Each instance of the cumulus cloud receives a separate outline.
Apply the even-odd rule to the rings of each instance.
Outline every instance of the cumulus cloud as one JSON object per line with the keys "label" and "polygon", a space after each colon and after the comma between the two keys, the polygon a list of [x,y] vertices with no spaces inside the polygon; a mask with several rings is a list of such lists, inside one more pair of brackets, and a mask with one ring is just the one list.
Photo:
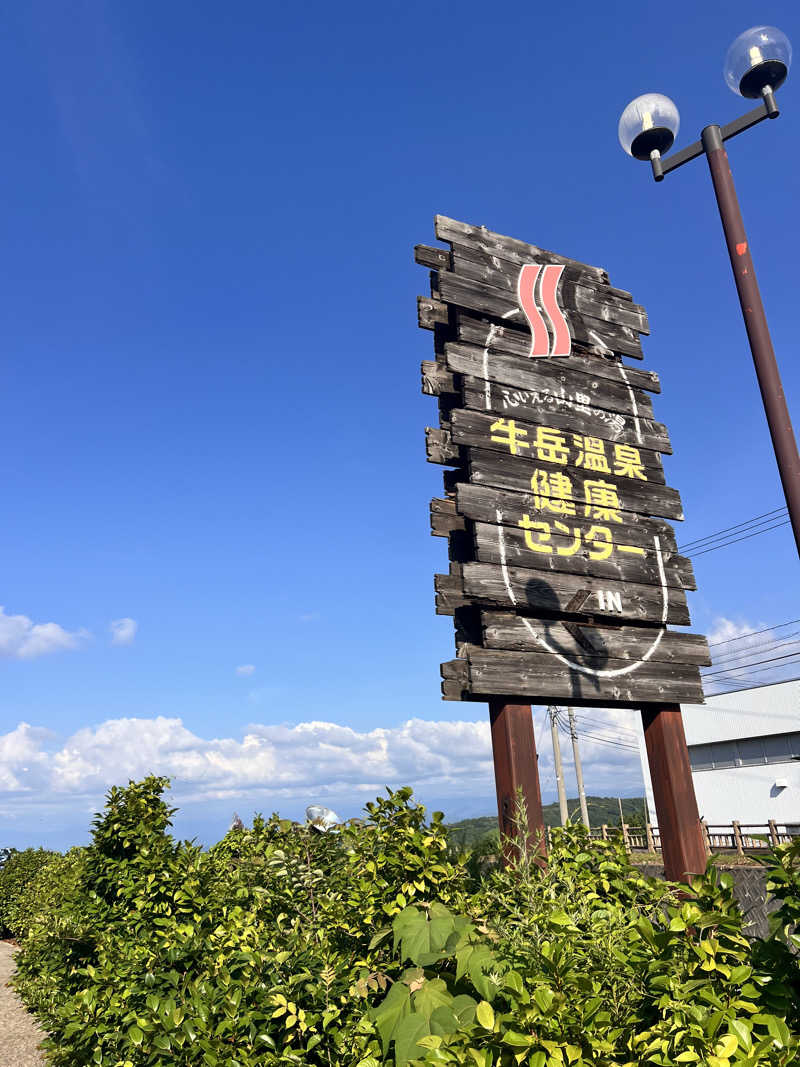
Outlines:
{"label": "cumulus cloud", "polygon": [[[235,797],[251,799],[254,805],[334,797],[356,807],[388,786],[412,785],[416,791],[442,799],[469,801],[486,797],[486,811],[491,811],[494,791],[492,753],[488,721],[428,721],[413,718],[400,725],[361,731],[333,722],[313,721],[296,724],[250,724],[240,737],[204,738],[186,728],[181,719],[160,716],[155,718],[120,718],[80,729],[64,740],[24,723],[0,738],[0,794],[6,806],[16,798],[30,805],[32,790],[37,804],[63,804],[65,797],[98,799],[109,786],[154,773],[172,777],[178,803],[215,801]],[[593,792],[614,791],[628,780],[633,788],[640,787],[637,753],[586,738],[581,745],[587,788]],[[539,769],[544,789],[553,769],[549,747],[540,753]]]}
{"label": "cumulus cloud", "polygon": [[255,666],[251,664],[245,664],[236,667],[236,671],[237,675],[244,676],[248,676],[252,675],[255,671]]}
{"label": "cumulus cloud", "polygon": [[138,624],[136,620],[128,617],[125,617],[112,621],[109,626],[111,634],[111,645],[124,646],[130,645],[134,642],[138,628]]}
{"label": "cumulus cloud", "polygon": [[4,608],[0,605],[0,657],[23,660],[36,658],[50,653],[78,649],[91,636],[83,629],[71,633],[55,622],[35,623],[25,615],[6,615]]}

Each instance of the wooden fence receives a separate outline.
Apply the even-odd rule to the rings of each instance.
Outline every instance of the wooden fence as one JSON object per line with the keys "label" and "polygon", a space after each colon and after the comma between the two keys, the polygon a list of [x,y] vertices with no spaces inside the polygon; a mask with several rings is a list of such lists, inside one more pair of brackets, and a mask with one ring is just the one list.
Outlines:
{"label": "wooden fence", "polygon": [[[789,843],[800,836],[800,824],[779,824],[772,820],[765,824],[748,824],[735,821],[729,824],[710,825],[701,820],[708,854],[730,852],[740,854],[765,852],[776,845]],[[605,825],[590,829],[590,837],[600,839],[608,839],[621,835],[627,851],[653,853],[660,851],[660,837],[658,828],[650,825],[638,826],[623,824],[622,827]]]}

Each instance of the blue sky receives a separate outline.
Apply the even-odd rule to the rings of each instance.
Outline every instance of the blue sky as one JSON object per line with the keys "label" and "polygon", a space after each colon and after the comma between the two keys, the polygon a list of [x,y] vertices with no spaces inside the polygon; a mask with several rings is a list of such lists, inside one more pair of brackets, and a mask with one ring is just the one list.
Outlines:
{"label": "blue sky", "polygon": [[[454,816],[493,810],[484,707],[440,702],[438,666],[452,655],[452,621],[434,616],[432,573],[446,568],[444,544],[428,536],[427,501],[440,490],[440,470],[424,463],[423,427],[436,419],[434,403],[419,393],[419,362],[432,352],[431,335],[416,329],[415,295],[427,286],[411,247],[432,240],[434,212],[474,222],[603,267],[649,311],[646,363],[663,378],[656,416],[669,425],[676,454],[666,462],[668,481],[683,493],[687,542],[783,503],[706,166],[700,159],[659,185],[617,145],[617,117],[629,99],[649,89],[671,95],[681,111],[681,146],[746,108],[722,83],[722,62],[728,43],[750,24],[775,23],[800,44],[800,15],[793,3],[614,5],[439,4],[219,4],[40,3],[9,8],[0,49],[4,113],[0,255],[3,265],[0,449],[5,518],[0,534],[5,613],[30,622],[3,622],[0,818],[9,844],[76,841],[107,784],[152,766],[174,772],[188,831],[212,840],[233,807],[297,813],[321,795],[354,815],[374,784],[410,782]],[[791,409],[800,395],[796,337],[800,94],[792,74],[778,96],[785,113],[731,143],[730,154]],[[695,630],[751,629],[796,617],[798,562],[788,527],[696,560],[699,592],[689,597]],[[296,776],[278,786],[278,764],[213,783],[163,754],[241,746],[244,735],[289,727]],[[405,737],[404,756],[325,777],[320,737],[305,751],[300,724],[331,722],[386,751]],[[587,788],[641,790],[633,751],[608,749],[588,762]],[[425,744],[440,753],[423,773]],[[470,758],[477,723],[483,748]]]}

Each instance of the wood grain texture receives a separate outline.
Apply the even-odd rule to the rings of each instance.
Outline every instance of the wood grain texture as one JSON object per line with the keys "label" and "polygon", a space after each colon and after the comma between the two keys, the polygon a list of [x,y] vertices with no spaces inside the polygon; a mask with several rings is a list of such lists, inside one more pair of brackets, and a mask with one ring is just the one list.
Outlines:
{"label": "wood grain texture", "polygon": [[[566,310],[571,310],[620,325],[627,326],[638,332],[649,334],[649,326],[645,309],[629,300],[616,296],[609,287],[595,285],[575,268],[566,266],[561,277],[559,287],[559,305]],[[460,245],[454,245],[449,264],[441,263],[436,268],[448,270],[467,279],[512,292],[516,298],[518,278],[521,268],[519,264],[493,257],[493,262],[487,262],[485,257]]]}
{"label": "wood grain texture", "polygon": [[[454,408],[449,413],[448,435],[453,447],[467,446],[499,452],[508,456],[508,445],[496,438],[506,436],[492,430],[501,416],[507,421],[513,420],[515,435],[521,435],[520,451],[533,462],[549,462],[539,456],[536,444],[540,428],[553,429],[559,433],[571,458],[576,461],[583,452],[583,435],[595,437],[580,424],[580,433],[576,433],[574,421],[570,430],[565,426],[554,426],[551,420],[540,418],[533,420],[526,420],[513,411],[500,415],[472,409]],[[618,467],[616,446],[624,444],[623,456],[627,455],[627,449],[635,447],[641,462],[641,471],[645,476],[641,484],[665,485],[665,479],[662,462],[659,454],[654,450],[611,439],[607,432],[605,438],[599,435],[594,439],[603,441],[603,452],[611,477],[627,480],[627,476],[614,474]]]}
{"label": "wood grain texture", "polygon": [[642,390],[629,386],[623,380],[613,381],[607,377],[592,376],[593,360],[586,360],[587,366],[581,370],[575,370],[562,364],[560,360],[545,358],[534,359],[500,353],[488,354],[478,346],[452,342],[445,345],[445,358],[449,370],[483,380],[506,385],[517,391],[557,396],[575,405],[576,422],[582,413],[577,408],[587,406],[646,419],[653,419],[653,410],[650,396]]}
{"label": "wood grain texture", "polygon": [[550,653],[522,653],[473,647],[465,648],[463,658],[467,665],[466,682],[463,671],[452,680],[473,696],[490,695],[519,696],[537,703],[555,701],[579,704],[586,700],[599,701],[635,707],[670,700],[693,703],[703,703],[704,697],[698,668],[694,665],[646,662],[632,671],[630,662],[608,658],[593,659],[588,655],[578,666],[584,669],[555,669],[556,658]]}
{"label": "wood grain texture", "polygon": [[[581,636],[586,642],[579,645],[574,635],[567,630],[563,623],[555,620],[524,619],[510,611],[483,611],[478,612],[481,642],[484,647],[525,652],[541,652],[541,641],[548,640],[575,656],[588,644],[607,648],[610,658],[628,661],[639,660],[653,645],[653,629],[649,627],[580,625]],[[652,662],[671,662],[707,666],[712,662],[707,640],[704,636],[666,629],[659,643],[651,654]]]}
{"label": "wood grain texture", "polygon": [[[635,623],[689,625],[690,621],[685,593],[681,589],[669,588],[663,590],[655,586],[557,572],[545,574],[518,567],[503,568],[497,565],[481,563],[451,564],[451,578],[457,578],[456,567],[460,568],[464,600],[478,602],[484,606],[512,607],[523,613],[539,616],[543,613],[555,616],[566,614],[586,617],[628,620]],[[573,610],[568,607],[578,593],[586,594],[582,608]],[[622,609],[619,613],[609,598],[609,594],[618,599]],[[664,599],[668,602],[664,619]]]}
{"label": "wood grain texture", "polygon": [[601,284],[608,284],[608,273],[602,268],[589,265],[549,251],[517,239],[488,230],[486,227],[476,226],[437,214],[434,219],[435,236],[438,240],[462,245],[506,256],[512,255],[521,257],[521,262],[535,262],[561,264],[574,267],[589,278]]}
{"label": "wood grain texture", "polygon": [[[527,509],[527,502],[523,503],[518,493],[487,486],[479,486],[464,482],[456,485],[455,496],[446,500],[461,516],[479,522],[496,523],[517,528],[521,514]],[[662,519],[625,511],[623,517],[625,521],[615,527],[621,543],[647,547],[653,545],[653,538],[657,535],[665,551],[677,554],[677,544],[674,528]]]}
{"label": "wood grain texture", "polygon": [[[446,303],[494,317],[499,320],[526,327],[527,320],[514,293],[467,279],[447,271],[438,271],[437,276],[437,292],[440,300]],[[573,339],[594,346],[600,351],[604,350],[641,359],[643,355],[638,333],[629,327],[619,325],[565,308],[564,313]]]}
{"label": "wood grain texture", "polygon": [[[552,523],[546,538],[532,537],[532,532],[511,526],[503,527],[486,523],[474,523],[469,537],[468,560],[528,568],[537,572],[560,572],[659,586],[663,583],[658,557],[667,586],[689,590],[697,588],[690,560],[662,549],[657,554],[653,541],[646,546],[626,546],[613,530],[615,549],[607,559],[597,558],[599,544],[602,554],[606,551],[603,540],[592,540],[594,527],[588,522],[563,523],[574,533],[566,537]],[[526,532],[540,548],[550,548],[549,552],[531,550],[525,539]],[[579,533],[581,537],[580,547],[571,555],[562,554],[573,551]],[[624,550],[636,547],[635,553]]]}
{"label": "wood grain texture", "polygon": [[[586,514],[585,501],[588,483],[601,482],[615,485],[621,511],[683,520],[683,512],[679,494],[674,488],[584,471],[574,466],[549,464],[528,460],[518,456],[474,448],[465,449],[470,481],[474,484],[487,485],[520,492],[525,495],[524,507],[531,513],[549,512],[549,508],[539,508],[531,492],[531,481],[535,471],[545,469],[566,476],[571,487],[567,498],[576,503],[576,512],[601,520],[601,515]],[[547,499],[553,500],[552,493]]]}
{"label": "wood grain texture", "polygon": [[[487,348],[490,354],[499,353],[518,356],[530,360],[530,328],[493,323],[462,310],[454,312],[455,330],[459,341],[476,345],[482,349]],[[616,382],[627,380],[633,387],[656,393],[661,391],[659,376],[652,371],[624,364],[619,357],[612,355],[605,356],[587,353],[564,357],[557,357],[558,364],[569,369],[599,377],[607,377]]]}
{"label": "wood grain texture", "polygon": [[637,418],[573,399],[576,394],[561,396],[558,392],[521,390],[501,383],[482,380],[467,374],[453,375],[454,386],[460,379],[460,392],[456,393],[464,407],[478,411],[490,411],[499,416],[524,420],[571,432],[577,431],[615,443],[621,443],[662,453],[671,453],[672,449],[666,426],[651,419]]}

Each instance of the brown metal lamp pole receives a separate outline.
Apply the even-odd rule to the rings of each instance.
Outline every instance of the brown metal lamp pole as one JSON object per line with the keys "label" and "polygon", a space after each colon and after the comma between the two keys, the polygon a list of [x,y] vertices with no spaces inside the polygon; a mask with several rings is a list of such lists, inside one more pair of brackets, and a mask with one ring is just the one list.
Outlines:
{"label": "brown metal lamp pole", "polygon": [[700,141],[666,159],[657,155],[651,158],[655,181],[662,181],[666,174],[703,153],[707,158],[760,390],[797,548],[800,555],[800,458],[763,306],[724,141],[768,118],[776,118],[779,114],[772,89],[768,86],[762,91],[763,101],[760,106],[726,126],[710,125],[703,130]]}
{"label": "brown metal lamp pole", "polygon": [[712,125],[702,131],[702,146],[708,161],[757,377],[797,548],[800,555],[800,458],[774,352],[736,193],[732,174],[720,126]]}
{"label": "brown metal lamp pole", "polygon": [[792,48],[784,33],[772,26],[757,26],[745,31],[730,46],[725,62],[725,80],[732,90],[743,97],[760,100],[759,106],[725,126],[709,125],[702,131],[701,140],[670,156],[662,156],[672,147],[679,123],[678,110],[669,98],[652,92],[636,98],[625,109],[619,122],[619,136],[623,149],[634,158],[650,161],[655,180],[660,183],[668,173],[705,153],[708,162],[762,398],[797,549],[800,555],[800,459],[770,336],[724,142],[768,118],[775,119],[779,113],[774,94],[788,76]]}

